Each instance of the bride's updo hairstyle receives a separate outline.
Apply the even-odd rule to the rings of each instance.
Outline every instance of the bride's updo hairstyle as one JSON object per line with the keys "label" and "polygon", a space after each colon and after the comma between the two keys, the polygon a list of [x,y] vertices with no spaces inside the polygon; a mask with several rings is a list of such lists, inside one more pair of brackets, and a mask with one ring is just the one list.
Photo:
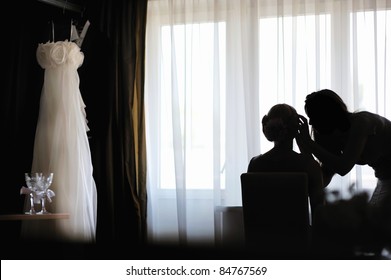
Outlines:
{"label": "bride's updo hairstyle", "polygon": [[291,106],[283,103],[275,105],[269,110],[268,114],[263,117],[262,120],[263,132],[265,136],[269,141],[274,142],[279,142],[287,140],[292,140],[295,136],[298,130],[299,122],[298,114],[295,109]]}

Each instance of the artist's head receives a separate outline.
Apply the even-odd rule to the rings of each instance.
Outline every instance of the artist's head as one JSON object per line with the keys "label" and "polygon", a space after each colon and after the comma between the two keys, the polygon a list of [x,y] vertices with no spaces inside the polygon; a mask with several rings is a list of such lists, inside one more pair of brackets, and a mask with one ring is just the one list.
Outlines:
{"label": "artist's head", "polygon": [[312,93],[307,95],[304,108],[307,115],[309,119],[309,123],[313,128],[315,132],[324,135],[333,133],[337,129],[344,131],[348,129],[350,125],[348,115],[349,117],[349,113],[346,105],[340,97],[333,91],[328,89],[324,89]]}
{"label": "artist's head", "polygon": [[291,106],[287,104],[277,104],[272,107],[269,111],[267,115],[264,116],[262,120],[263,132],[266,138],[270,141],[275,142],[279,142],[288,140],[292,140],[295,136],[298,130],[298,126],[299,122],[298,115],[295,109]]}

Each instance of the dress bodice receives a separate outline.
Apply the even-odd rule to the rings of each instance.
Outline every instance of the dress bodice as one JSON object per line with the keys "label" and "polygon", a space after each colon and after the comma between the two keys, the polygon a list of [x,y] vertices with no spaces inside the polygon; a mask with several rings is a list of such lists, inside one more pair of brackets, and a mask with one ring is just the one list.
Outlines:
{"label": "dress bodice", "polygon": [[73,65],[77,68],[81,66],[83,62],[84,58],[84,54],[80,50],[79,46],[73,42],[68,41],[62,41],[42,43],[39,44],[36,52],[37,60],[40,66],[45,69],[50,68],[55,68],[65,64]]}

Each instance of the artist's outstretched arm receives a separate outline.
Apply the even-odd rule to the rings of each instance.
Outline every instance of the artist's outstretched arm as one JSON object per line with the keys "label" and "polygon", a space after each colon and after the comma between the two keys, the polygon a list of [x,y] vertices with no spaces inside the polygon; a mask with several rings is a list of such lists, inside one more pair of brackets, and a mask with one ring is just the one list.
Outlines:
{"label": "artist's outstretched arm", "polygon": [[[335,154],[327,150],[312,139],[309,133],[308,123],[306,117],[299,115],[300,123],[299,132],[296,138],[299,139],[300,144],[303,150],[308,151],[317,158],[325,169],[325,181],[330,181],[335,172],[336,173],[342,176],[346,175],[352,169],[359,159],[366,142],[368,133],[367,133],[369,125],[366,119],[357,117],[352,121],[348,138],[343,151],[339,154]],[[337,133],[335,137],[338,137]],[[327,178],[331,176],[331,179]]]}

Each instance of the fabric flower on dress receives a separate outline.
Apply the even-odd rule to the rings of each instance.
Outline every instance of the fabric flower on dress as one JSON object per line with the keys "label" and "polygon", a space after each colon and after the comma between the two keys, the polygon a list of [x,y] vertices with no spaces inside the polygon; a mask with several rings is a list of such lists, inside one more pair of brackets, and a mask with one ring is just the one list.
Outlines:
{"label": "fabric flower on dress", "polygon": [[52,48],[53,44],[54,43],[43,43],[39,44],[37,49],[36,54],[37,60],[39,64],[42,68],[48,68],[54,66],[54,65],[50,57],[50,49]]}
{"label": "fabric flower on dress", "polygon": [[50,50],[50,57],[56,65],[59,65],[65,63],[67,58],[67,47],[66,42],[59,41],[61,42],[56,42]]}
{"label": "fabric flower on dress", "polygon": [[77,68],[81,66],[84,60],[84,55],[79,48],[74,42],[66,41],[51,42],[43,43],[39,44],[36,53],[37,60],[39,64],[42,68],[49,68],[68,63],[77,67]]}
{"label": "fabric flower on dress", "polygon": [[82,65],[84,59],[84,55],[80,50],[80,49],[76,44],[72,42],[68,42],[68,62],[78,67]]}

